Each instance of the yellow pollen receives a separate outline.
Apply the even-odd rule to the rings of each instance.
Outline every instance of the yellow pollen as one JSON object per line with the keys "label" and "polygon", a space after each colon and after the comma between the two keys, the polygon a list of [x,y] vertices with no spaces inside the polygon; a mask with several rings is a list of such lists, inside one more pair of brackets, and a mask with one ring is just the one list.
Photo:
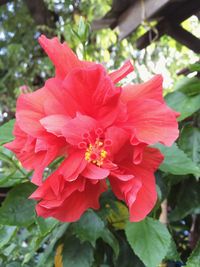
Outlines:
{"label": "yellow pollen", "polygon": [[[89,161],[87,162],[92,162],[94,164],[98,166],[100,166],[102,165],[104,160],[107,156],[107,152],[104,148],[103,146],[104,146],[103,142],[102,142],[98,140],[92,145],[93,144],[89,144],[88,148],[86,149],[85,156],[85,160]],[[97,158],[93,158],[92,155],[95,155],[96,157]]]}
{"label": "yellow pollen", "polygon": [[105,150],[101,150],[101,156],[102,158],[106,158],[107,154],[107,151]]}

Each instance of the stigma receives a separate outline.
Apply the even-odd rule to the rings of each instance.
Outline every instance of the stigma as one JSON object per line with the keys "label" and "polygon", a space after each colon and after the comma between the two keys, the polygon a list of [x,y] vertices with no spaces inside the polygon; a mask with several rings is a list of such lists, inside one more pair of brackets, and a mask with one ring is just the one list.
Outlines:
{"label": "stigma", "polygon": [[94,144],[91,144],[91,142],[86,150],[85,155],[85,160],[94,164],[100,167],[104,162],[108,154],[107,150],[105,149],[104,144],[102,141],[96,140]]}

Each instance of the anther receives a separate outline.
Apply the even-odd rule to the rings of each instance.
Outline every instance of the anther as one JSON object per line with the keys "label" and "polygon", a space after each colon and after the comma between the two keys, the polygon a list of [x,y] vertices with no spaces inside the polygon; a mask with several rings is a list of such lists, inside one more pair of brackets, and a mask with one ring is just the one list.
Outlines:
{"label": "anther", "polygon": [[78,148],[81,149],[87,148],[87,143],[83,141],[82,141],[78,143]]}
{"label": "anther", "polygon": [[84,139],[88,139],[90,136],[89,132],[86,132],[82,134],[82,138]]}
{"label": "anther", "polygon": [[103,134],[103,130],[100,128],[99,128],[95,130],[95,134],[99,137]]}
{"label": "anther", "polygon": [[106,139],[104,142],[104,147],[110,147],[112,144],[112,140],[110,139]]}

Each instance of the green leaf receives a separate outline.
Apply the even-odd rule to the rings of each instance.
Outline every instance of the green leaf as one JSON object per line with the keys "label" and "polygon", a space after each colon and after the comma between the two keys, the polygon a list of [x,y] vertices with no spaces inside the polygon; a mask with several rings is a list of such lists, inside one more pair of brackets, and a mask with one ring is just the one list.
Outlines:
{"label": "green leaf", "polygon": [[199,94],[200,92],[200,79],[196,77],[188,78],[189,77],[184,77],[175,84],[174,89],[174,90],[178,90],[184,93],[189,96],[193,96]]}
{"label": "green leaf", "polygon": [[12,187],[18,184],[20,184],[27,181],[28,180],[24,175],[23,177],[21,172],[17,170],[18,171],[15,171],[9,175],[8,176],[4,175],[6,176],[0,174],[0,188]]}
{"label": "green leaf", "polygon": [[63,253],[63,266],[78,267],[91,267],[94,260],[93,255],[93,249],[91,245],[87,242],[81,243],[80,242],[76,237],[72,236],[68,238],[67,238],[64,244]]}
{"label": "green leaf", "polygon": [[80,17],[78,25],[78,28],[77,33],[82,43],[85,43],[87,41],[89,33],[89,24],[83,20],[83,17]]}
{"label": "green leaf", "polygon": [[165,225],[164,225],[158,221],[156,221],[151,218],[147,217],[144,221],[133,223],[128,222],[125,230],[128,241],[136,255],[144,262],[145,266],[150,267],[154,267],[159,265],[166,255],[170,244],[171,237]]}
{"label": "green leaf", "polygon": [[177,250],[176,244],[172,238],[171,239],[170,244],[166,255],[165,258],[165,260],[167,260],[180,261],[180,256]]}
{"label": "green leaf", "polygon": [[171,186],[179,183],[184,180],[188,179],[190,176],[191,175],[180,175],[166,174],[168,175],[164,174],[163,180],[165,180],[167,184]]}
{"label": "green leaf", "polygon": [[118,242],[116,239],[109,229],[107,229],[103,221],[94,211],[90,210],[89,210],[85,213],[84,213],[80,220],[72,225],[73,231],[79,238],[80,240],[85,241],[89,241],[95,248],[95,243],[98,238],[101,238],[112,247],[117,257],[119,250]]}
{"label": "green leaf", "polygon": [[5,266],[8,267],[21,267],[21,263],[19,262],[12,262],[10,263],[9,263]]}
{"label": "green leaf", "polygon": [[17,159],[14,158],[12,152],[8,150],[2,146],[0,146],[0,159],[2,162],[2,167],[0,171],[0,187],[11,187],[14,185],[27,181],[27,172],[23,170],[20,164]]}
{"label": "green leaf", "polygon": [[33,223],[35,218],[35,203],[33,200],[29,200],[28,198],[31,194],[34,191],[35,187],[33,184],[29,183],[23,183],[25,184],[18,185],[11,190],[3,203],[1,208],[0,209],[0,224],[12,225],[21,226],[27,226]]}
{"label": "green leaf", "polygon": [[0,249],[10,241],[15,234],[17,230],[17,227],[14,226],[0,225]]}
{"label": "green leaf", "polygon": [[181,133],[181,135],[178,143],[180,147],[196,164],[200,166],[200,129],[196,127],[195,127],[188,126],[184,127]]}
{"label": "green leaf", "polygon": [[13,119],[8,122],[3,124],[0,128],[0,145],[4,144],[13,140],[14,138],[12,134],[13,129],[15,121],[15,119]]}
{"label": "green leaf", "polygon": [[39,257],[38,262],[36,266],[39,267],[49,266],[47,264],[49,258],[53,257],[55,253],[55,251],[54,247],[57,241],[63,236],[67,229],[69,225],[68,223],[64,223],[54,229],[50,237],[49,243],[45,251]]}
{"label": "green leaf", "polygon": [[57,219],[51,218],[47,218],[45,219],[41,217],[36,217],[36,222],[37,224],[41,235],[44,236],[51,232],[54,228],[59,222],[60,221],[55,220]]}
{"label": "green leaf", "polygon": [[23,266],[26,262],[27,264],[31,259],[42,244],[44,240],[43,239],[42,237],[37,235],[37,231],[34,237],[33,235],[32,238],[29,239],[28,246],[28,251],[24,256],[22,264]]}
{"label": "green leaf", "polygon": [[111,233],[109,229],[104,229],[106,230],[102,232],[102,236],[101,236],[104,241],[111,246],[115,254],[115,256],[118,256],[119,252],[119,245],[117,240],[113,234]]}
{"label": "green leaf", "polygon": [[196,63],[190,65],[189,68],[193,73],[195,71],[200,72],[200,62],[196,62]]}
{"label": "green leaf", "polygon": [[192,97],[188,96],[182,92],[178,91],[176,91],[172,93],[166,95],[165,99],[168,105],[173,109],[181,113],[180,117],[178,117],[178,121],[181,121],[186,118],[190,116],[195,112],[200,109],[200,95],[194,96]]}
{"label": "green leaf", "polygon": [[100,200],[102,209],[101,210],[99,213],[100,213],[101,218],[103,218],[103,220],[108,222],[114,229],[120,230],[124,229],[127,221],[129,217],[129,214],[127,206],[123,205],[125,204],[117,200],[113,192],[109,189],[107,191],[103,193]]}
{"label": "green leaf", "polygon": [[120,249],[119,256],[118,258],[115,266],[124,267],[144,267],[144,265],[141,261],[135,254],[131,248],[129,244],[126,240],[126,238],[124,235],[124,230],[123,233],[122,232],[119,239],[120,245]]}
{"label": "green leaf", "polygon": [[106,217],[106,218],[108,221],[112,226],[113,227],[118,230],[120,229],[124,229],[128,218],[129,218],[129,214],[128,209],[124,204],[118,201],[112,201],[112,199],[109,203],[111,204],[107,204],[108,214]]}
{"label": "green leaf", "polygon": [[95,245],[95,243],[98,238],[101,237],[102,233],[105,229],[105,224],[97,214],[91,210],[88,210],[87,212],[83,214],[79,221],[74,223],[72,226],[73,228],[73,232],[83,241],[89,241],[94,247]]}
{"label": "green leaf", "polygon": [[185,267],[198,267],[200,263],[200,239],[197,245],[192,253],[189,258],[187,262]]}
{"label": "green leaf", "polygon": [[200,213],[200,184],[193,178],[186,180],[182,185],[179,192],[178,197],[177,203],[175,208],[169,215],[169,220],[172,221],[178,221],[190,214],[199,213]]}
{"label": "green leaf", "polygon": [[199,176],[200,174],[200,170],[198,166],[179,148],[178,147],[176,143],[175,143],[170,147],[166,147],[158,143],[155,147],[159,149],[165,157],[163,162],[160,167],[160,170],[165,171],[163,172],[170,173],[176,175],[180,175],[193,174],[197,176]]}

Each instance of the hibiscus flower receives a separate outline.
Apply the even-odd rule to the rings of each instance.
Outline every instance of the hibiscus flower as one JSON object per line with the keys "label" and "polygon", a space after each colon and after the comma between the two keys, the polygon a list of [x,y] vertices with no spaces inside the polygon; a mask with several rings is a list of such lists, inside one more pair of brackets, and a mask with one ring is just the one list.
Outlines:
{"label": "hibiscus flower", "polygon": [[[44,217],[54,217],[62,221],[70,222],[78,220],[88,208],[99,209],[99,196],[108,188],[107,178],[116,197],[126,203],[129,208],[131,221],[138,221],[143,219],[154,207],[157,197],[154,173],[164,158],[157,149],[148,146],[159,142],[168,146],[172,144],[178,136],[178,128],[176,119],[177,113],[167,107],[162,96],[162,78],[159,74],[146,83],[121,87],[116,84],[134,69],[131,62],[127,61],[120,69],[109,74],[102,65],[91,62],[80,61],[68,46],[59,42],[57,38],[49,40],[44,36],[40,36],[39,41],[53,63],[56,70],[55,77],[47,80],[44,87],[32,93],[22,94],[17,101],[16,118],[16,123],[14,131],[15,140],[5,146],[14,152],[25,168],[34,171],[32,182],[38,185],[38,189],[30,197],[39,201],[36,208],[38,215]],[[62,156],[63,160],[60,165],[48,178],[43,181],[42,176],[45,168],[58,157]]]}

